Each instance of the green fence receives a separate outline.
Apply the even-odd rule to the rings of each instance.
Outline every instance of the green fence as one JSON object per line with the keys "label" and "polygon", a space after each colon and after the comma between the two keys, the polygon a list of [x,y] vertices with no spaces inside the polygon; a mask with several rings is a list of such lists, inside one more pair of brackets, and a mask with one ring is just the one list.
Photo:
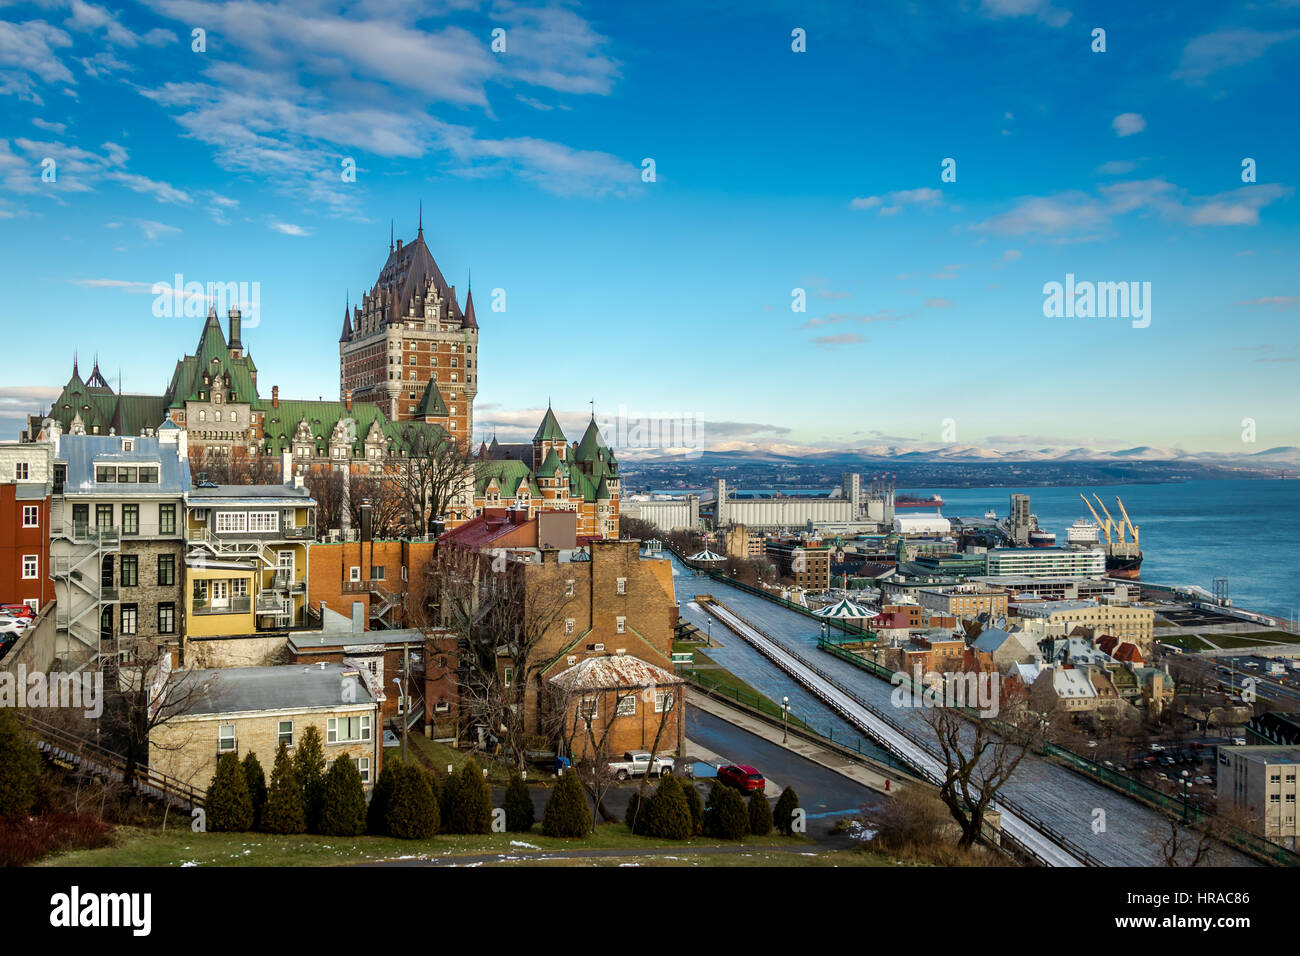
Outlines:
{"label": "green fence", "polygon": [[[1193,825],[1208,824],[1211,816],[1195,805],[1149,786],[1134,778],[1048,741],[1042,748],[1043,754],[1059,759],[1069,768],[1150,805],[1169,815],[1180,817]],[[1281,865],[1300,866],[1300,854],[1244,830],[1235,830],[1225,836],[1242,849]],[[845,660],[878,677],[892,681],[894,672],[847,649],[828,639],[819,641],[819,649]],[[1018,728],[995,720],[991,723],[1000,734],[1014,737],[1023,734]]]}

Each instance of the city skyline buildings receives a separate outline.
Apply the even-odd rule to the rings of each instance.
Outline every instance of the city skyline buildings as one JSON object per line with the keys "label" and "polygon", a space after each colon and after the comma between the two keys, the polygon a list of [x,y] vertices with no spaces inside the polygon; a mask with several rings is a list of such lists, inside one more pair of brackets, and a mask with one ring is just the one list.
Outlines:
{"label": "city skyline buildings", "polygon": [[[440,15],[432,5],[401,21],[368,7],[335,14],[269,5],[235,27],[234,12],[204,3],[160,3],[94,19],[58,4],[8,6],[1,29],[27,42],[27,60],[0,53],[0,80],[15,107],[0,146],[0,231],[10,252],[0,323],[25,360],[0,379],[0,426],[12,437],[66,380],[73,347],[98,352],[104,374],[130,392],[159,392],[150,372],[175,361],[175,342],[195,339],[204,319],[154,317],[151,287],[172,278],[259,283],[258,358],[273,352],[285,394],[335,398],[340,301],[358,301],[395,216],[398,236],[414,234],[420,202],[429,249],[458,289],[474,264],[485,362],[474,441],[530,435],[548,393],[566,430],[586,423],[591,395],[608,396],[638,415],[693,414],[706,448],[841,448],[956,445],[1122,449],[1139,445],[1240,453],[1300,443],[1294,417],[1295,314],[1295,126],[1278,91],[1295,81],[1295,15],[1280,7],[1189,5],[1172,15],[1028,4],[949,5],[930,16],[897,11],[665,11],[664,24],[641,24],[614,8],[535,5]],[[1072,275],[1089,282],[1151,282],[1149,327],[1114,318],[1046,318],[1043,287]],[[347,44],[345,33],[375,36],[387,26],[390,63]],[[34,321],[55,302],[60,312],[57,341]],[[577,349],[587,354],[580,376],[558,372]],[[207,52],[191,50],[190,30],[206,22]],[[507,51],[491,52],[494,27],[506,29]],[[1107,51],[1092,52],[1094,28],[1106,28]],[[806,30],[806,53],[790,49],[794,28]],[[44,159],[54,160],[58,180],[42,180]],[[314,24],[317,50],[299,36]]]}

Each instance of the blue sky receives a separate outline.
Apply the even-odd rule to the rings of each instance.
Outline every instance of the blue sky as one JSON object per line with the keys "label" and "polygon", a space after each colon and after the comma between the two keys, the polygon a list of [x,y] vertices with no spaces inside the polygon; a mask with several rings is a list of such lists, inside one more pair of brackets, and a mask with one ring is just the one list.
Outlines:
{"label": "blue sky", "polygon": [[[227,4],[174,0],[111,7],[51,0],[0,4],[0,233],[4,246],[0,322],[10,359],[0,371],[0,426],[7,437],[67,379],[74,347],[131,391],[161,392],[176,358],[193,347],[202,319],[154,317],[150,287],[179,273],[188,280],[260,283],[260,323],[244,335],[260,367],[259,384],[293,397],[338,396],[337,336],[345,300],[373,284],[387,252],[390,219],[412,239],[420,200],[429,247],[461,295],[473,269],[482,361],[477,423],[512,438],[532,430],[549,397],[570,428],[587,412],[696,415],[711,447],[935,445],[952,418],[958,442],[999,447],[1155,445],[1230,452],[1299,443],[1297,178],[1300,3],[1098,5],[1022,0],[881,4],[857,13],[843,4],[626,4],[418,2]],[[1127,318],[1045,318],[1043,285],[1076,279],[1151,283],[1151,325],[1135,329]],[[1258,444],[1243,448],[1241,420],[1255,419]],[[941,160],[956,159],[956,182],[941,181]],[[1242,182],[1242,159],[1256,160],[1256,182]],[[806,290],[806,312],[792,312],[792,289]],[[505,290],[505,312],[491,312],[492,289]],[[793,29],[806,31],[806,52],[791,51]],[[1105,29],[1106,52],[1092,52],[1094,27]],[[490,50],[495,28],[505,29],[506,52]],[[343,160],[355,160],[356,182],[342,181]],[[205,30],[206,51],[192,51],[194,28]],[[42,181],[44,159],[54,159],[57,181]],[[643,182],[643,159],[654,159],[655,182]]]}

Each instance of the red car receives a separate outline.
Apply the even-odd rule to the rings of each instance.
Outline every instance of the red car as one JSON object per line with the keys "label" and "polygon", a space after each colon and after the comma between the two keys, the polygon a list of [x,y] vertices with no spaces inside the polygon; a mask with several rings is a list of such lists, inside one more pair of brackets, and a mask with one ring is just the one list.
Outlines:
{"label": "red car", "polygon": [[719,768],[717,774],[718,780],[747,794],[764,791],[766,783],[765,778],[755,768],[745,765],[726,765]]}
{"label": "red car", "polygon": [[30,620],[34,618],[35,614],[30,606],[26,604],[21,603],[17,604],[0,604],[0,614],[16,617],[23,618]]}

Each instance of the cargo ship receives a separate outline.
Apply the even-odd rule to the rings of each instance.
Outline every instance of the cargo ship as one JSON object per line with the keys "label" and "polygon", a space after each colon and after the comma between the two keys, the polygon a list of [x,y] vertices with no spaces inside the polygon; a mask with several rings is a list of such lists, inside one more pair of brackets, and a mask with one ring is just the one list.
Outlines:
{"label": "cargo ship", "polygon": [[[1104,522],[1086,497],[1081,495],[1097,523],[1104,540],[1106,576],[1133,580],[1139,578],[1142,556],[1139,541],[1139,528],[1131,522],[1121,499],[1117,495],[1115,501],[1123,520],[1116,521],[1094,493],[1093,498],[1105,516]],[[1126,539],[1126,531],[1131,534],[1131,540]]]}
{"label": "cargo ship", "polygon": [[894,504],[895,508],[937,508],[942,507],[944,503],[940,495],[935,495],[924,497],[919,497],[903,494],[895,496]]}

